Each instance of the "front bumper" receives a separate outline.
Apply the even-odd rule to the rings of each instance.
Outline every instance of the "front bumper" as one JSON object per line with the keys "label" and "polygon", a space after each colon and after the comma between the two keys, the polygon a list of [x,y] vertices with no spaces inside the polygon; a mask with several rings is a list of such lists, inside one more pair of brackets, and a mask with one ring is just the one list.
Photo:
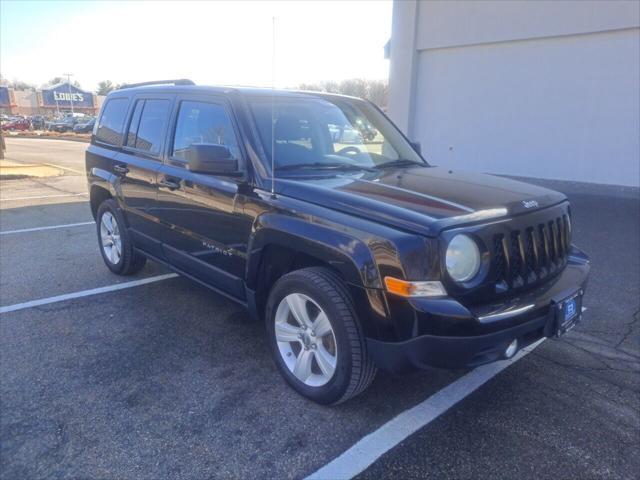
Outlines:
{"label": "front bumper", "polygon": [[[506,348],[516,338],[519,349],[541,338],[555,335],[557,329],[554,304],[576,291],[586,289],[590,267],[588,258],[575,247],[563,272],[546,285],[513,299],[497,304],[479,306],[467,309],[451,299],[433,300],[412,303],[412,309],[417,323],[425,324],[433,320],[455,334],[420,334],[403,341],[384,341],[372,338],[366,338],[369,354],[380,369],[399,372],[428,367],[457,368],[473,367],[503,358]],[[414,328],[419,332],[422,328]]]}

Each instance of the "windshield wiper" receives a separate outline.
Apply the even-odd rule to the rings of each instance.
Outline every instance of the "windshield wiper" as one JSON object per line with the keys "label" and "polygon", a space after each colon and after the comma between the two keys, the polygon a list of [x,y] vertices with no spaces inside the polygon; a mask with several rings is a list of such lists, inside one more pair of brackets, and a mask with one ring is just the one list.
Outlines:
{"label": "windshield wiper", "polygon": [[281,166],[277,166],[276,169],[281,171],[285,170],[306,169],[338,170],[366,170],[370,171],[372,170],[366,167],[348,163],[344,163],[336,162],[332,163],[322,162],[313,162],[311,163],[298,163],[285,165]]}
{"label": "windshield wiper", "polygon": [[426,164],[422,162],[418,162],[410,160],[404,159],[397,159],[377,165],[376,164],[376,168],[381,168],[400,167],[416,165],[417,166],[426,166]]}

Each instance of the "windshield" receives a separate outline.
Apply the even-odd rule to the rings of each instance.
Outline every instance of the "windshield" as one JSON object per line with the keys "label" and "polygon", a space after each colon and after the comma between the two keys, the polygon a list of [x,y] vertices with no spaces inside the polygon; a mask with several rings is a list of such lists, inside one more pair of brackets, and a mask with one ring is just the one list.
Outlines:
{"label": "windshield", "polygon": [[347,168],[353,170],[367,169],[406,164],[426,164],[396,128],[374,107],[364,102],[340,98],[286,97],[277,96],[273,101],[268,97],[255,98],[249,102],[266,155],[271,162],[272,138],[272,125],[275,125],[275,162],[276,170]]}

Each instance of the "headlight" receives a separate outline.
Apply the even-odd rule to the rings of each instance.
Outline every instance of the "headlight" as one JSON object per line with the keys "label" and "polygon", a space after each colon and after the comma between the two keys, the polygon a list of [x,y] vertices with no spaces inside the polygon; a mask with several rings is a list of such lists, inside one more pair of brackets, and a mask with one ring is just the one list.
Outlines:
{"label": "headlight", "polygon": [[474,240],[468,236],[463,234],[458,234],[451,239],[446,251],[446,268],[450,276],[457,282],[464,282],[470,280],[477,274],[480,267],[481,259],[479,248]]}

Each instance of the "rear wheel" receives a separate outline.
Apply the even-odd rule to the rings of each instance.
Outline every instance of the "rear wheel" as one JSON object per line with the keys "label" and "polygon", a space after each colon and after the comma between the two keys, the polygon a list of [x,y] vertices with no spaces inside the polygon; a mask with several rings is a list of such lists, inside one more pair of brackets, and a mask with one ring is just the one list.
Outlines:
{"label": "rear wheel", "polygon": [[297,392],[321,404],[334,404],[343,402],[358,394],[368,387],[375,375],[376,369],[366,352],[366,344],[353,307],[353,302],[345,285],[337,275],[325,268],[314,267],[296,271],[283,276],[274,286],[270,293],[266,311],[267,332],[273,356],[278,368],[286,380]]}
{"label": "rear wheel", "polygon": [[107,199],[100,204],[96,217],[96,222],[98,238],[101,253],[104,261],[108,268],[113,272],[120,275],[131,275],[139,271],[146,264],[146,258],[135,251],[129,232],[126,230],[124,217],[116,202],[112,199]]}

